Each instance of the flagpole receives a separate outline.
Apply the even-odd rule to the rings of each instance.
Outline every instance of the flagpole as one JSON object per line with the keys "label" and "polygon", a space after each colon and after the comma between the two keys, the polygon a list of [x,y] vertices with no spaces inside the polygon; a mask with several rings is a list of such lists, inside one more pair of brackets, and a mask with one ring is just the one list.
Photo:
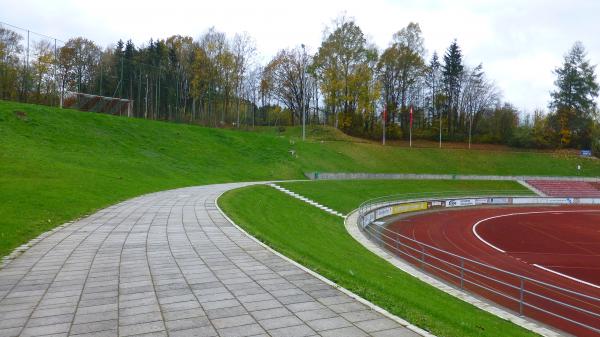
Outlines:
{"label": "flagpole", "polygon": [[412,147],[412,135],[413,117],[413,108],[411,104],[410,109],[410,119],[409,136],[409,147]]}
{"label": "flagpole", "polygon": [[383,117],[382,120],[383,126],[383,130],[382,145],[385,145],[386,140],[385,135],[386,137],[386,132],[385,128],[386,124],[387,110],[387,105],[384,105]]}

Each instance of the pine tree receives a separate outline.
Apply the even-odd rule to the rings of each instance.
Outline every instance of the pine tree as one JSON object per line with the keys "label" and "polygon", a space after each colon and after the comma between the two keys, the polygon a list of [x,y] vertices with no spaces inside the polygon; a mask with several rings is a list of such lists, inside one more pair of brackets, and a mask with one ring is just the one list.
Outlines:
{"label": "pine tree", "polygon": [[462,62],[462,53],[458,45],[456,40],[454,40],[447,50],[443,58],[444,62],[442,73],[447,99],[446,105],[448,120],[448,132],[451,137],[453,136],[457,117],[459,97],[461,88],[461,84],[460,81],[464,70],[464,66]]}
{"label": "pine tree", "polygon": [[597,113],[595,100],[598,96],[599,87],[596,81],[595,66],[590,64],[586,57],[586,52],[582,42],[576,42],[565,56],[562,67],[555,69],[556,78],[555,85],[557,89],[551,93],[552,100],[548,106],[555,111],[558,130],[561,140],[561,145],[566,146],[586,147],[590,145],[591,129],[593,119]]}

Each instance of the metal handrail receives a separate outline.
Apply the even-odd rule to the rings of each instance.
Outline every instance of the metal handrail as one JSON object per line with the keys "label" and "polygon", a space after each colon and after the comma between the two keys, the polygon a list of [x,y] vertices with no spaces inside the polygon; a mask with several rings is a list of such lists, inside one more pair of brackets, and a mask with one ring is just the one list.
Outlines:
{"label": "metal handrail", "polygon": [[[373,220],[364,226],[359,226],[371,237],[387,248],[395,251],[415,261],[434,269],[460,281],[462,289],[465,282],[519,304],[519,314],[523,314],[523,307],[529,307],[599,333],[600,329],[547,310],[527,302],[524,298],[524,293],[574,311],[583,313],[595,318],[600,318],[600,313],[596,312],[567,303],[558,300],[524,288],[525,283],[536,285],[562,295],[571,297],[573,301],[586,303],[594,308],[600,298],[592,296],[534,279],[530,277],[515,273],[441,249],[393,231],[380,225],[377,230],[372,227]],[[456,197],[462,198],[501,197],[523,197],[522,191],[495,191],[477,191],[467,196],[464,191],[456,191],[421,193],[414,193],[384,196],[368,200],[360,204],[358,208],[358,220],[362,225],[365,214],[393,205],[411,202],[418,202]],[[519,280],[519,286],[499,280],[492,276],[464,267],[464,261],[514,278]],[[519,291],[519,299],[510,295],[494,289],[482,283],[466,279],[465,273],[481,278],[499,286],[502,286]],[[460,276],[444,268],[425,261],[425,257],[436,260],[451,269],[456,267],[460,272]],[[431,250],[461,261],[461,265],[431,254]],[[421,247],[421,250],[399,241],[400,238]],[[420,259],[408,251],[421,255]],[[410,251],[399,249],[399,245]],[[425,252],[426,247],[430,252]],[[590,300],[595,303],[585,302]],[[395,246],[389,243],[393,242]]]}
{"label": "metal handrail", "polygon": [[[464,272],[472,274],[496,283],[516,290],[521,290],[520,287],[514,285],[494,278],[445,260],[438,257],[404,244],[387,235],[381,233],[377,233],[382,236],[418,253],[451,266],[459,269]],[[572,309],[578,310],[590,315],[597,317],[600,317],[600,313],[597,313],[565,303],[559,301],[540,294],[522,289],[524,293],[544,299],[557,304],[566,306]],[[514,274],[511,275],[520,280],[528,281],[535,284],[539,284],[544,282],[534,280],[527,277],[512,273]],[[374,238],[396,251],[403,253],[380,238]],[[600,299],[583,294],[580,294],[574,291],[573,295],[583,295],[583,297],[596,301],[600,300]],[[444,272],[455,277],[460,277],[445,270]],[[473,261],[466,258],[458,257],[465,261]],[[430,264],[427,265],[437,269],[438,268]],[[573,291],[565,289],[563,289],[570,293]],[[499,271],[503,271],[503,270],[492,267]],[[373,229],[369,228],[367,230],[373,231]],[[410,256],[410,255],[404,253],[405,255]],[[412,256],[411,257],[416,259],[416,257]],[[371,231],[370,234],[374,234]]]}

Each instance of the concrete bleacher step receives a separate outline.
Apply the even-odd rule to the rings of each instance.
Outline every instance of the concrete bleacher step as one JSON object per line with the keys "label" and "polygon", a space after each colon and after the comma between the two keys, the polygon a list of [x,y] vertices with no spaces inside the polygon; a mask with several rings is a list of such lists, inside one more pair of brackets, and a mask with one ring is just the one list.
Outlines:
{"label": "concrete bleacher step", "polygon": [[555,197],[595,197],[600,198],[600,190],[594,185],[590,183],[581,181],[572,181],[550,180],[528,180],[527,183],[541,191],[548,196]]}

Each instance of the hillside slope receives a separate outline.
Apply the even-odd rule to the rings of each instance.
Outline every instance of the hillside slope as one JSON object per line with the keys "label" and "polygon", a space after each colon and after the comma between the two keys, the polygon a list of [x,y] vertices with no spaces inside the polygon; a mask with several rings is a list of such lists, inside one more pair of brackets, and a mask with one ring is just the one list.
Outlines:
{"label": "hillside slope", "polygon": [[[558,157],[550,154],[470,151],[464,150],[414,149],[386,147],[366,142],[356,142],[346,137],[335,138],[336,132],[308,132],[315,136],[305,143],[298,141],[294,132],[257,132],[214,129],[195,126],[125,118],[49,107],[0,101],[0,255],[5,255],[18,245],[59,224],[121,200],[145,193],[177,187],[221,182],[302,178],[305,171],[495,174],[573,175],[575,166],[582,160],[572,157]],[[584,175],[600,175],[600,161],[585,161],[583,171]]]}

